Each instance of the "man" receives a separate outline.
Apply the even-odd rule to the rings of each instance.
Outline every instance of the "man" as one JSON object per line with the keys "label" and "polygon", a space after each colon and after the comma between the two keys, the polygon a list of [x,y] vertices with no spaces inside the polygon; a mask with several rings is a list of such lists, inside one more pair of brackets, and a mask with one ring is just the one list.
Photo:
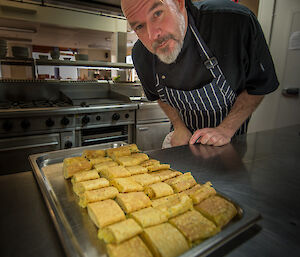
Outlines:
{"label": "man", "polygon": [[188,0],[122,0],[122,10],[132,28],[139,38],[134,47],[132,53],[134,64],[148,99],[152,101],[156,100],[167,115],[172,123],[174,130],[171,137],[171,145],[175,146],[198,142],[209,145],[220,146],[229,143],[234,135],[245,133],[250,116],[262,100],[264,95],[273,91],[279,86],[271,57],[261,29],[255,17],[247,8],[227,0],[209,0],[201,2],[198,9]]}

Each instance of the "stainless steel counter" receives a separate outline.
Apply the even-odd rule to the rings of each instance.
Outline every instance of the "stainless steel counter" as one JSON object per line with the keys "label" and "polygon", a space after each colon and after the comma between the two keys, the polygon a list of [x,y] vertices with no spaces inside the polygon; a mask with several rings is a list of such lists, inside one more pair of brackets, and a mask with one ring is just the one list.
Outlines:
{"label": "stainless steel counter", "polygon": [[[191,171],[200,182],[211,181],[216,189],[227,195],[236,201],[253,208],[260,212],[263,218],[260,222],[210,255],[211,256],[252,256],[299,256],[300,248],[299,242],[300,230],[300,210],[298,196],[300,192],[300,164],[299,160],[300,152],[300,125],[291,127],[251,134],[239,137],[233,140],[232,144],[217,148],[199,145],[179,147],[146,152],[152,157],[171,164],[172,168],[184,171]],[[0,192],[2,205],[0,215],[1,238],[0,243],[0,256],[65,256],[60,244],[53,225],[34,178],[31,172],[23,173],[0,176]]]}

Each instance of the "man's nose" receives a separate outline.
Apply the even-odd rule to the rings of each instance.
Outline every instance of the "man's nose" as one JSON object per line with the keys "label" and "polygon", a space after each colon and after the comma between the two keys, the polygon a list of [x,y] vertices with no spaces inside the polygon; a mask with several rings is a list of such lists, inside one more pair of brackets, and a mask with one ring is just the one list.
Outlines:
{"label": "man's nose", "polygon": [[156,25],[158,24],[155,24],[151,23],[147,25],[148,36],[150,40],[158,40],[156,39],[160,38],[161,34],[161,30],[159,26]]}

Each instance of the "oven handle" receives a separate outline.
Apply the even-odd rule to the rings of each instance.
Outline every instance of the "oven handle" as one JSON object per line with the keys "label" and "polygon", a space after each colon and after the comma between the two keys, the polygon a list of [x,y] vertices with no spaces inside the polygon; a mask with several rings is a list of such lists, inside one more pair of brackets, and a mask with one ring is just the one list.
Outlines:
{"label": "oven handle", "polygon": [[82,140],[83,145],[85,143],[95,143],[100,142],[106,140],[116,140],[116,139],[120,140],[128,137],[128,135],[120,135],[122,136],[118,136],[104,137],[92,139],[88,139]]}
{"label": "oven handle", "polygon": [[48,143],[44,143],[38,144],[29,145],[19,146],[7,148],[0,149],[0,152],[6,151],[19,150],[31,148],[41,147],[46,146],[57,145],[60,143],[56,142],[52,142]]}

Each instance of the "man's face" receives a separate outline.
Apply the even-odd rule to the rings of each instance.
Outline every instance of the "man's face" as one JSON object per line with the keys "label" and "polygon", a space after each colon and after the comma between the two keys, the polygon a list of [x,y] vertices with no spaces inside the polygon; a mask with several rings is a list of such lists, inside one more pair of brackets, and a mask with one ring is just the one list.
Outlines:
{"label": "man's face", "polygon": [[184,6],[180,7],[178,3],[184,1],[170,0],[161,1],[159,0],[122,0],[122,9],[130,25],[146,48],[152,53],[157,55],[161,61],[169,64],[175,61],[182,48],[184,38],[186,31],[187,18]]}

